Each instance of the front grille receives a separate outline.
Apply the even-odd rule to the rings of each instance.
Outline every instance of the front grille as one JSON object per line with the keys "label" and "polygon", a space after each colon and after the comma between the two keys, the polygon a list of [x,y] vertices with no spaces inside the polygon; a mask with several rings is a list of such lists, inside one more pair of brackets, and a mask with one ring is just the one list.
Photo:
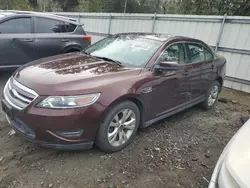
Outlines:
{"label": "front grille", "polygon": [[12,77],[11,77],[7,83],[4,89],[4,97],[7,102],[12,106],[17,109],[21,110],[27,107],[38,95],[37,93],[23,85],[18,82]]}

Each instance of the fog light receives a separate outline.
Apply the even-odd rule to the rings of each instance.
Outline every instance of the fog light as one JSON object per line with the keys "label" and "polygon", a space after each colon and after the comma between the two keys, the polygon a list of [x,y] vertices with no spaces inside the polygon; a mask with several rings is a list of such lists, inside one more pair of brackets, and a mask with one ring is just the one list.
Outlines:
{"label": "fog light", "polygon": [[79,130],[69,131],[58,131],[55,133],[66,138],[76,138],[80,137],[83,133],[83,129]]}

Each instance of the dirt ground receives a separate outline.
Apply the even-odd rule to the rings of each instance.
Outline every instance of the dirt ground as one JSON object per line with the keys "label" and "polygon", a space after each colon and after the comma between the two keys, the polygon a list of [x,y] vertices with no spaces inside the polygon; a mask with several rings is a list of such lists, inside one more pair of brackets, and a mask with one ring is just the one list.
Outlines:
{"label": "dirt ground", "polygon": [[[219,156],[223,148],[232,136],[242,125],[240,121],[241,114],[246,114],[250,113],[250,96],[244,93],[233,91],[228,89],[224,89],[220,96],[230,100],[226,103],[218,102],[215,108],[209,111],[204,111],[196,107],[192,108],[159,122],[148,128],[139,131],[133,143],[121,152],[110,154],[106,154],[95,148],[87,151],[71,152],[64,152],[42,148],[23,139],[19,135],[8,136],[10,128],[4,119],[4,116],[0,110],[0,188],[12,187],[33,188],[39,187],[80,188],[104,187],[102,188],[121,188],[125,187],[138,188],[170,188],[180,187],[187,188],[191,187],[198,188],[207,187],[214,167]],[[0,75],[0,89],[2,90],[9,74]]]}

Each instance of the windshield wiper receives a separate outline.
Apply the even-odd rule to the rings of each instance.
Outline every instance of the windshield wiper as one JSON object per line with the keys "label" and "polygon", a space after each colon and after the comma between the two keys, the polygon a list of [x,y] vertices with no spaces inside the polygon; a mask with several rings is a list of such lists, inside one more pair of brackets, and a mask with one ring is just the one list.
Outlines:
{"label": "windshield wiper", "polygon": [[109,61],[117,64],[121,66],[125,66],[120,62],[106,57],[94,56],[92,56],[106,61]]}

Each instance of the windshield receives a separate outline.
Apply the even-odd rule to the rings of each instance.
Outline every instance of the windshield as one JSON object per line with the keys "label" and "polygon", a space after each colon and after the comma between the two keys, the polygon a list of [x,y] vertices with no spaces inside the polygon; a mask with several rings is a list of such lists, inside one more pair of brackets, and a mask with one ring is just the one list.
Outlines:
{"label": "windshield", "polygon": [[127,36],[109,37],[104,39],[94,44],[86,49],[85,52],[93,56],[111,59],[115,61],[120,62],[123,66],[130,67],[144,67],[147,62],[162,44],[163,42],[141,37],[136,36],[132,36],[126,35]]}

